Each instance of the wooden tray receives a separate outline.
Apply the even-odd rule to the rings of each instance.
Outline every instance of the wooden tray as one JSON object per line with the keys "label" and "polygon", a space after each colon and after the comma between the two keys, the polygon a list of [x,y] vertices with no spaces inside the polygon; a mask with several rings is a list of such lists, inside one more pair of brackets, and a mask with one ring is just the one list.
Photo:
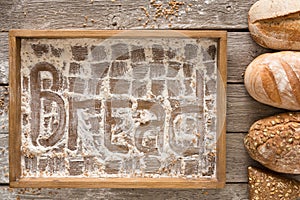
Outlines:
{"label": "wooden tray", "polygon": [[118,188],[224,188],[225,178],[226,55],[226,31],[98,31],[64,30],[35,31],[31,30],[11,30],[9,35],[10,49],[10,108],[9,113],[10,183],[10,187],[71,187],[94,188],[103,187]]}

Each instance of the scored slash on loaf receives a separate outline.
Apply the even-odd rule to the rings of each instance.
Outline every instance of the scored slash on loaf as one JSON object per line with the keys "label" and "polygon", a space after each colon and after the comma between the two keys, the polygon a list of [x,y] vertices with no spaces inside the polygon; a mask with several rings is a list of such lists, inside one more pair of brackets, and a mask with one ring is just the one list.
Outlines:
{"label": "scored slash on loaf", "polygon": [[296,0],[260,0],[253,5],[249,11],[248,20],[248,24],[251,35],[256,42],[263,47],[280,50],[300,50],[300,39],[299,41],[300,27],[299,25],[300,21],[300,1]]}
{"label": "scored slash on loaf", "polygon": [[253,98],[262,103],[276,107],[291,110],[300,110],[300,52],[284,51],[281,52],[273,53],[269,53],[261,55],[254,60],[247,68],[245,74],[244,81],[246,89]]}

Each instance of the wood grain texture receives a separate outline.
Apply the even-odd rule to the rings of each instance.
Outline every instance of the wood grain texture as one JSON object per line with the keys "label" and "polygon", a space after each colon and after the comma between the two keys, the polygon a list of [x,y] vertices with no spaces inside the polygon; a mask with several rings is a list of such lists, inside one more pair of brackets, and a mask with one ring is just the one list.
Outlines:
{"label": "wood grain texture", "polygon": [[[271,50],[264,49],[255,43],[248,32],[229,32],[228,35],[227,48],[228,54],[227,59],[228,65],[227,63],[228,70],[227,83],[243,83],[243,74],[246,68],[253,60],[255,58],[262,53],[271,52]],[[0,53],[0,83],[8,84],[8,33],[4,32],[5,33],[0,33],[1,44]],[[239,49],[239,53],[236,53],[236,49]]]}
{"label": "wood grain texture", "polygon": [[4,32],[5,33],[0,33],[0,83],[5,84],[9,83],[8,82],[8,48],[8,34]]}
{"label": "wood grain texture", "polygon": [[[244,133],[235,133],[233,134],[227,134],[226,138],[227,148],[226,157],[227,161],[226,170],[226,178],[227,183],[238,182],[244,183],[247,182],[247,167],[250,165],[259,166],[259,164],[251,159],[248,155],[244,147],[243,143]],[[8,176],[7,178],[8,172],[8,134],[0,134],[0,152],[2,156],[0,160],[0,183],[4,184],[8,184]]]}
{"label": "wood grain texture", "polygon": [[246,184],[229,184],[231,185],[226,185],[225,189],[219,190],[180,190],[176,189],[171,190],[153,189],[11,189],[5,186],[0,187],[0,196],[4,199],[8,200],[15,199],[29,200],[34,199],[74,199],[79,200],[99,199],[122,200],[128,199],[135,200],[139,199],[148,200],[152,200],[155,196],[155,199],[160,200],[192,199],[211,200],[211,199],[218,200],[244,200],[248,199],[248,189]]}
{"label": "wood grain texture", "polygon": [[[227,165],[226,167],[227,185],[224,190],[220,190],[221,193],[226,193],[226,190],[230,188],[231,192],[235,192],[236,194],[245,192],[246,185],[247,179],[247,167],[251,165],[251,166],[255,166],[262,167],[260,164],[250,158],[247,153],[244,147],[243,143],[244,133],[233,133],[231,134],[227,134]],[[0,183],[3,184],[7,184],[8,182],[8,134],[0,134],[0,150],[1,154],[0,165],[0,178],[1,176]],[[11,195],[16,194],[16,192],[11,193],[7,192],[1,194],[6,195]],[[290,178],[294,178],[300,181],[300,176],[290,176]],[[19,190],[15,189],[11,191],[18,191],[17,193],[21,193],[26,190]],[[43,189],[43,191],[49,191],[48,196],[55,190],[47,190]],[[27,191],[37,191],[34,193],[39,193],[37,189],[35,190],[31,190],[27,189]],[[65,192],[73,190],[74,189],[64,189]],[[171,190],[162,190],[167,193]],[[232,186],[238,186],[243,188],[237,188]],[[110,191],[109,189],[103,191],[105,192]],[[194,191],[192,190],[184,190],[187,191]],[[78,192],[73,195],[78,195]],[[239,184],[233,184],[235,183],[241,183]],[[97,191],[96,189],[91,191]],[[83,189],[79,191],[84,191]],[[69,193],[72,194],[73,192]]]}
{"label": "wood grain texture", "polygon": [[[122,29],[165,28],[186,29],[236,29],[247,28],[247,13],[250,7],[256,0],[247,1],[233,0],[218,1],[212,0],[200,0],[194,1],[182,0],[186,3],[178,7],[177,16],[171,14],[166,18],[165,14],[154,21],[156,9],[148,0],[133,1],[135,0],[122,1],[120,0],[113,1],[109,0],[78,0],[70,1],[54,0],[50,1],[34,0],[27,0],[23,1],[19,0],[14,1],[6,0],[2,0],[1,5],[0,18],[1,30],[8,30],[13,28],[40,29],[67,29],[71,28],[106,29]],[[168,8],[168,1],[163,1],[162,7]],[[143,25],[149,20],[146,26]]]}
{"label": "wood grain texture", "polygon": [[243,77],[246,67],[258,56],[264,53],[271,52],[273,51],[268,49],[263,48],[254,42],[248,32],[229,32],[228,35],[228,60],[227,58],[228,66],[228,83],[243,83],[244,81],[244,77]]}
{"label": "wood grain texture", "polygon": [[10,71],[13,73],[10,73],[9,79],[14,81],[10,81],[10,90],[11,90],[9,98],[10,98],[9,105],[11,109],[9,111],[9,137],[10,135],[9,142],[9,152],[10,150],[9,159],[10,164],[9,177],[9,181],[14,181],[20,176],[21,172],[20,167],[21,157],[21,153],[20,149],[21,145],[21,135],[19,134],[21,131],[21,115],[18,113],[21,113],[21,86],[20,88],[21,82],[20,78],[21,59],[20,55],[21,41],[19,38],[9,36],[9,57]]}
{"label": "wood grain texture", "polygon": [[[81,38],[114,38],[122,37],[131,38],[145,38],[149,37],[154,38],[176,38],[180,37],[193,38],[199,38],[203,37],[214,38],[220,39],[220,42],[222,54],[226,49],[227,39],[227,32],[218,30],[214,31],[215,30],[204,30],[200,31],[194,30],[70,30],[66,29],[62,30],[40,30],[18,29],[13,29],[9,31],[11,37],[30,38]],[[224,57],[219,61],[226,62],[226,57]]]}
{"label": "wood grain texture", "polygon": [[247,132],[252,124],[256,121],[263,118],[279,113],[286,112],[286,110],[275,108],[258,102],[251,97],[249,95],[245,88],[243,84],[229,84],[227,91],[227,132]]}
{"label": "wood grain texture", "polygon": [[0,183],[8,183],[9,170],[8,161],[8,134],[0,134]]}
{"label": "wood grain texture", "polygon": [[8,86],[0,86],[0,133],[7,133],[8,131],[8,112],[9,94],[9,90]]}
{"label": "wood grain texture", "polygon": [[[256,121],[265,117],[273,115],[278,113],[285,112],[285,110],[279,109],[269,106],[263,104],[256,101],[251,97],[249,95],[246,90],[242,84],[228,84],[227,89],[227,132],[247,132],[252,124]],[[4,126],[5,127],[2,132],[7,132],[8,122],[7,112],[8,108],[8,94],[1,93],[5,100],[3,106],[1,110],[3,113],[0,117],[3,122],[0,126]],[[4,86],[0,91],[7,91]]]}
{"label": "wood grain texture", "polygon": [[[218,1],[214,0],[190,0],[192,6],[186,14],[185,7],[180,8],[181,14],[178,18],[174,18],[171,23],[167,20],[160,18],[156,21],[150,20],[146,27],[143,26],[147,20],[145,13],[140,7],[145,6],[152,17],[155,9],[149,9],[149,1],[144,0],[138,1],[130,0],[126,1],[116,0],[77,0],[73,1],[59,0],[44,1],[40,0],[1,0],[0,5],[0,31],[7,31],[13,28],[40,29],[115,29],[143,29],[160,28],[165,29],[169,28],[186,29],[208,29],[247,30],[247,13],[251,6],[256,0],[245,1],[235,0]],[[111,189],[84,189],[80,190],[76,189],[44,189],[40,190],[10,189],[6,186],[0,188],[0,197],[4,199],[153,199],[153,195],[158,199],[248,199],[246,168],[248,164],[259,165],[250,159],[245,151],[242,143],[244,132],[247,132],[251,124],[258,119],[283,111],[258,103],[249,96],[243,86],[243,74],[247,65],[258,55],[269,51],[255,44],[248,32],[228,32],[228,83],[240,83],[238,84],[229,84],[227,95],[227,132],[236,132],[227,135],[227,181],[229,182],[223,190],[175,190]],[[8,84],[8,33],[4,32],[0,34],[0,83]],[[0,149],[1,153],[0,162],[0,181],[3,185],[8,183],[8,161],[7,154],[8,136],[0,133]]]}

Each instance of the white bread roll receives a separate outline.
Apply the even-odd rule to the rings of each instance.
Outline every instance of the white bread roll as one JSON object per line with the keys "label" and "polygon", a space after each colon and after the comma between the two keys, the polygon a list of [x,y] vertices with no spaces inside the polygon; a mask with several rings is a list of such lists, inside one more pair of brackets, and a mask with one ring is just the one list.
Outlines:
{"label": "white bread roll", "polygon": [[282,50],[300,50],[300,0],[259,0],[250,8],[248,18],[248,24],[251,35],[256,42],[260,45],[267,48]]}
{"label": "white bread roll", "polygon": [[264,54],[259,56],[250,63],[246,70],[244,78],[245,87],[251,96],[258,101],[265,104],[280,108],[291,110],[300,110],[300,52],[283,51],[281,52]]}

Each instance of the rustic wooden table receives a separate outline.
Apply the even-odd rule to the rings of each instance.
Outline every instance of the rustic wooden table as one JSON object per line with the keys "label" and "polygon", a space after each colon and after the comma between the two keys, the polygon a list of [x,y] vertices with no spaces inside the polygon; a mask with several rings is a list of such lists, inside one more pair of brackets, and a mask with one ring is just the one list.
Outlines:
{"label": "rustic wooden table", "polygon": [[[257,162],[253,161],[246,152],[243,145],[243,138],[252,123],[257,120],[284,111],[258,103],[249,96],[243,85],[243,73],[248,64],[257,56],[263,53],[272,51],[259,46],[251,39],[247,25],[247,13],[251,6],[256,0],[245,1],[239,0],[182,0],[185,4],[178,3],[177,7],[169,8],[169,0],[159,1],[141,0],[137,1],[133,0],[53,0],[49,1],[35,0],[0,0],[0,7],[0,96],[0,199],[154,199],[248,199],[247,170],[248,165],[260,166]],[[185,190],[163,189],[10,189],[8,185],[8,102],[9,93],[8,89],[9,85],[8,74],[8,33],[9,29],[215,29],[228,31],[228,71],[227,104],[227,179],[226,188],[219,190]],[[299,180],[300,176],[291,176]],[[161,2],[161,6],[155,4]]]}

